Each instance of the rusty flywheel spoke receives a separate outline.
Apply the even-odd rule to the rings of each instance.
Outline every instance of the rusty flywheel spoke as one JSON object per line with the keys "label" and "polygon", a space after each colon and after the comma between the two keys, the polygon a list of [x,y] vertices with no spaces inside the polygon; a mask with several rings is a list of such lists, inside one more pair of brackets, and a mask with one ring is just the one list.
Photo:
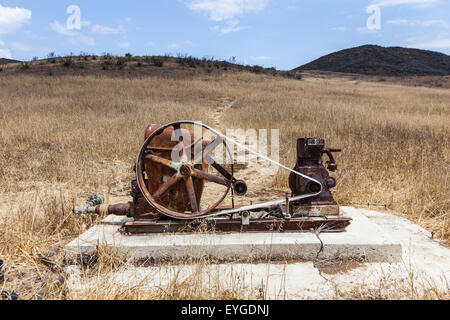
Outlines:
{"label": "rusty flywheel spoke", "polygon": [[177,170],[177,168],[173,162],[173,161],[163,158],[151,154],[147,154],[146,156],[145,154],[145,158],[150,160],[154,162],[174,169]]}
{"label": "rusty flywheel spoke", "polygon": [[175,174],[167,181],[152,195],[155,200],[157,200],[170,190],[170,188],[176,184],[180,178],[178,175],[179,174]]}
{"label": "rusty flywheel spoke", "polygon": [[186,189],[188,194],[190,203],[191,205],[192,211],[194,214],[198,213],[199,209],[198,206],[195,192],[194,187],[193,180],[192,176],[189,176],[185,181],[186,185]]}
{"label": "rusty flywheel spoke", "polygon": [[193,171],[193,175],[198,178],[207,180],[208,181],[223,185],[224,186],[228,186],[232,183],[230,181],[224,178],[210,174],[208,173],[194,168]]}

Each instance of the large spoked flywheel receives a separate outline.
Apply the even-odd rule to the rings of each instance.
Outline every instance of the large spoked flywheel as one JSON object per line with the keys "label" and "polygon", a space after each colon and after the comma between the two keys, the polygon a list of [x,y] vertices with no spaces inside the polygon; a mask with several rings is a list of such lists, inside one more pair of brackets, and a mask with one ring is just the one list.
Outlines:
{"label": "large spoked flywheel", "polygon": [[[141,148],[136,163],[136,177],[139,188],[147,202],[160,213],[173,219],[194,219],[202,217],[214,210],[225,198],[232,187],[239,194],[245,193],[246,186],[234,178],[233,157],[225,141],[215,134],[206,126],[200,123],[192,121],[177,121],[160,127],[150,134]],[[186,128],[199,125],[204,129],[208,130],[216,137],[210,142],[206,142],[201,139],[192,143],[186,143],[181,134],[176,135],[176,131],[193,132]],[[172,142],[176,136],[175,145],[170,152],[171,156],[162,156],[151,146],[167,132],[172,132]],[[223,144],[231,162],[231,172],[213,159],[211,154],[218,146]],[[214,184],[221,186],[221,192],[216,201],[211,203],[204,203],[202,198],[203,186]],[[175,190],[178,198],[184,199],[184,205],[175,209],[168,201],[164,201],[164,197],[168,198]],[[153,176],[156,172],[147,169],[152,166],[158,166],[168,173],[163,179]],[[159,183],[151,188],[149,181],[154,181],[158,179]],[[208,167],[214,168],[215,174],[208,172]]]}

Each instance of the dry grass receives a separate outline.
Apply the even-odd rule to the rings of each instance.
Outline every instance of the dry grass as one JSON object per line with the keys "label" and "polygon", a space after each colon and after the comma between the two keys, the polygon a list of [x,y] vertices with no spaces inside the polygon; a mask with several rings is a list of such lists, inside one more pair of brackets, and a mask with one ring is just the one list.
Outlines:
{"label": "dry grass", "polygon": [[[325,138],[329,146],[342,147],[344,153],[337,155],[338,167],[337,176],[338,186],[333,192],[340,204],[371,203],[382,204],[423,226],[450,245],[450,197],[449,171],[450,161],[450,90],[418,88],[368,83],[356,84],[350,81],[323,80],[317,81],[281,81],[273,82],[252,77],[252,81],[246,88],[246,92],[238,96],[238,101],[224,119],[238,127],[279,128],[281,140],[281,163],[295,165],[295,142],[298,137],[317,136]],[[287,173],[279,172],[275,182],[275,186],[287,186]]]}
{"label": "dry grass", "polygon": [[[220,105],[223,98],[236,99],[236,104],[222,116],[223,128],[257,128],[280,129],[282,163],[293,167],[295,160],[295,140],[304,136],[319,136],[325,138],[330,146],[342,147],[344,152],[336,157],[340,165],[337,174],[338,186],[333,194],[342,205],[364,202],[380,203],[425,227],[450,244],[449,213],[449,156],[450,90],[404,87],[395,85],[319,79],[298,81],[242,73],[181,80],[152,78],[136,79],[86,77],[58,77],[8,76],[0,78],[0,220],[0,257],[7,261],[8,280],[0,288],[13,288],[20,292],[22,298],[39,298],[56,299],[81,297],[65,291],[65,274],[59,269],[62,262],[61,246],[96,222],[98,218],[72,216],[70,210],[75,203],[79,203],[87,193],[107,193],[107,198],[126,195],[136,155],[143,140],[144,129],[150,123],[163,123],[183,119],[199,120],[209,123],[212,114]],[[160,290],[142,296],[137,287],[127,291],[108,289],[90,293],[82,298],[167,298],[167,294]],[[231,287],[229,292],[220,287],[218,291],[207,291],[209,296],[224,298],[243,298]],[[101,276],[110,273],[111,260],[94,262],[92,271]],[[169,292],[175,298],[206,297],[192,291]],[[287,175],[281,172],[274,179],[274,187],[286,187]],[[46,263],[41,256],[48,256],[56,264]],[[352,298],[367,298],[359,290]]]}

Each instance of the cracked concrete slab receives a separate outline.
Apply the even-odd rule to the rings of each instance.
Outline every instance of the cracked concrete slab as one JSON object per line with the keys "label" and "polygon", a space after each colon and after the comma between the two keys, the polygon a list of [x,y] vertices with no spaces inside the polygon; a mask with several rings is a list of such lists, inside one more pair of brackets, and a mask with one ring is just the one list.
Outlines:
{"label": "cracked concrete slab", "polygon": [[378,225],[362,214],[356,209],[344,207],[343,212],[354,220],[344,233],[326,233],[320,234],[320,240],[313,233],[237,233],[215,234],[208,233],[200,234],[169,234],[125,235],[120,233],[117,227],[128,218],[109,217],[102,223],[95,226],[70,243],[65,247],[66,257],[70,260],[81,254],[86,255],[92,254],[97,250],[97,246],[107,246],[120,255],[134,258],[140,261],[148,259],[155,261],[176,260],[188,257],[192,258],[211,257],[223,261],[254,261],[285,260],[290,259],[308,261],[316,259],[321,247],[321,239],[324,246],[319,258],[332,259],[341,258],[350,258],[372,262],[397,262],[402,260],[402,250],[401,243],[395,240]]}
{"label": "cracked concrete slab", "polygon": [[[378,293],[381,286],[397,298],[402,288],[408,288],[402,293],[407,299],[412,294],[417,295],[428,287],[448,293],[450,273],[450,249],[440,245],[439,240],[431,238],[430,233],[406,219],[391,214],[343,206],[343,213],[353,218],[352,225],[342,234],[319,234],[324,244],[324,253],[315,259],[321,243],[314,234],[271,234],[177,235],[123,236],[116,231],[124,221],[121,217],[110,217],[101,225],[96,226],[66,246],[66,255],[71,258],[76,252],[93,253],[97,244],[105,243],[126,255],[127,249],[139,257],[155,257],[215,254],[246,257],[250,253],[256,256],[266,254],[271,260],[257,263],[177,264],[143,267],[130,263],[104,277],[80,277],[81,271],[73,266],[68,279],[70,290],[84,291],[101,286],[118,285],[122,288],[132,288],[137,286],[144,290],[164,289],[174,283],[181,284],[193,279],[197,286],[206,289],[216,286],[248,292],[249,296],[261,296],[267,299],[334,299],[339,296],[338,292],[360,288]],[[310,261],[276,262],[272,260],[275,253],[286,252]],[[369,259],[349,266],[341,266],[342,257],[362,254]],[[320,262],[330,263],[332,267],[324,268]]]}

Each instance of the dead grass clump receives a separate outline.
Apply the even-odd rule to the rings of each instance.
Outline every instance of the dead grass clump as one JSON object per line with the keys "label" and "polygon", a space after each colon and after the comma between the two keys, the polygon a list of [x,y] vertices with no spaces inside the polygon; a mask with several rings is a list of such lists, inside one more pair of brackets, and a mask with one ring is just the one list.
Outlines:
{"label": "dead grass clump", "polygon": [[375,284],[368,284],[363,281],[361,284],[353,286],[349,288],[341,288],[336,285],[334,287],[335,299],[356,300],[448,300],[450,297],[450,291],[448,285],[448,281],[444,281],[448,286],[436,283],[427,276],[419,276],[411,270],[407,276],[402,278],[394,277],[389,273],[383,273],[379,278]]}
{"label": "dead grass clump", "polygon": [[[162,265],[158,267],[148,268],[144,271],[137,267],[130,265],[125,265],[114,273],[100,273],[93,276],[84,273],[72,287],[67,298],[72,299],[107,300],[125,299],[146,300],[150,299],[167,300],[182,300],[186,299],[197,300],[224,299],[228,300],[245,299],[257,299],[257,291],[247,285],[243,279],[244,275],[234,270],[232,265],[227,265],[227,273],[225,277],[223,268],[218,265],[213,265],[206,261],[199,261],[193,265],[185,265],[181,263],[177,265]],[[145,272],[145,276],[141,273]]]}

